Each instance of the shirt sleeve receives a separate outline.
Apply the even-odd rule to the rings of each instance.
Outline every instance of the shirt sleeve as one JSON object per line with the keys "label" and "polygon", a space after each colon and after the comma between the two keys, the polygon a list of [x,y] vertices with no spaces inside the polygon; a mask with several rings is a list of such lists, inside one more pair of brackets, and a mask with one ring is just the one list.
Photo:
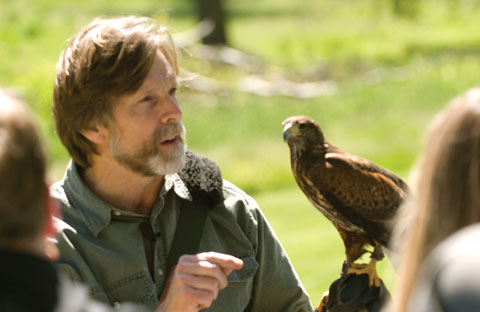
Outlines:
{"label": "shirt sleeve", "polygon": [[252,297],[250,303],[248,311],[255,312],[308,312],[313,310],[310,300],[281,243],[258,206],[255,200],[247,195],[240,191],[243,196],[243,201],[252,219],[251,224],[247,227],[251,229],[247,234],[255,247],[255,258],[259,265],[253,283]]}
{"label": "shirt sleeve", "polygon": [[256,257],[260,265],[254,280],[254,294],[252,300],[252,311],[281,311],[290,312],[311,311],[313,310],[308,296],[284,249],[283,248],[273,230],[260,210],[256,210],[258,225],[258,248]]}

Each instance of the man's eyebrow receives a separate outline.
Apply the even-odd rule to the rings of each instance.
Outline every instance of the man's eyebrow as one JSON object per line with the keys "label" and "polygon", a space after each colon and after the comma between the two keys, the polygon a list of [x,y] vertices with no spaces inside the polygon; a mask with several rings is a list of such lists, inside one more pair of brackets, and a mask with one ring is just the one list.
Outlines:
{"label": "man's eyebrow", "polygon": [[142,97],[146,95],[144,94],[149,94],[154,93],[156,88],[154,86],[148,85],[144,85],[146,86],[142,86],[133,94],[137,96],[138,97]]}

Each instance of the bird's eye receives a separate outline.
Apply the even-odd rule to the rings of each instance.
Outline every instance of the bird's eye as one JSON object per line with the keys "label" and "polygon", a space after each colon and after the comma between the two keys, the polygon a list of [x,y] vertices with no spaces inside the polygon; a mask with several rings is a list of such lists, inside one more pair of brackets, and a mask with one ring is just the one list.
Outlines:
{"label": "bird's eye", "polygon": [[299,128],[300,130],[304,130],[306,128],[306,124],[302,123],[300,125],[299,123]]}

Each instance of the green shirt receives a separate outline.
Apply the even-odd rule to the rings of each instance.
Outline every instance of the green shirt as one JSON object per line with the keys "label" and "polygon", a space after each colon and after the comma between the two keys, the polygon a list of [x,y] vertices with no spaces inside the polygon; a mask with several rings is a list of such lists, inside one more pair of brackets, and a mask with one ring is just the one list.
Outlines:
{"label": "green shirt", "polygon": [[[141,303],[153,310],[158,307],[158,300],[167,279],[166,260],[174,235],[182,200],[192,200],[189,190],[177,174],[165,176],[165,182],[149,217],[118,209],[101,200],[84,184],[74,164],[70,161],[64,179],[51,186],[53,195],[60,203],[63,219],[55,222],[59,232],[58,245],[60,252],[59,267],[74,280],[87,284],[94,298],[112,305],[127,301]],[[262,312],[313,311],[308,296],[278,239],[254,200],[231,183],[224,181],[223,186],[224,202],[208,210],[203,234],[199,247],[200,251],[213,251],[225,253],[241,258],[244,262],[243,269],[230,273],[228,287],[221,291],[211,307],[201,311],[255,311]]]}

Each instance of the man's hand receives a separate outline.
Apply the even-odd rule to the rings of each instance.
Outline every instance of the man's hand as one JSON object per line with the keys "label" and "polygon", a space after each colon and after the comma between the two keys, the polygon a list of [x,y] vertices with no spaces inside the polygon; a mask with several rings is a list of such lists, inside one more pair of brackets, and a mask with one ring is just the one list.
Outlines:
{"label": "man's hand", "polygon": [[166,311],[171,312],[197,312],[201,309],[210,307],[213,301],[217,298],[219,291],[225,288],[228,284],[227,279],[228,275],[234,270],[242,269],[243,261],[235,257],[229,255],[213,252],[207,252],[194,255],[185,255],[180,258],[177,265],[173,271],[163,291],[159,301],[160,304],[156,312],[162,312]]}

